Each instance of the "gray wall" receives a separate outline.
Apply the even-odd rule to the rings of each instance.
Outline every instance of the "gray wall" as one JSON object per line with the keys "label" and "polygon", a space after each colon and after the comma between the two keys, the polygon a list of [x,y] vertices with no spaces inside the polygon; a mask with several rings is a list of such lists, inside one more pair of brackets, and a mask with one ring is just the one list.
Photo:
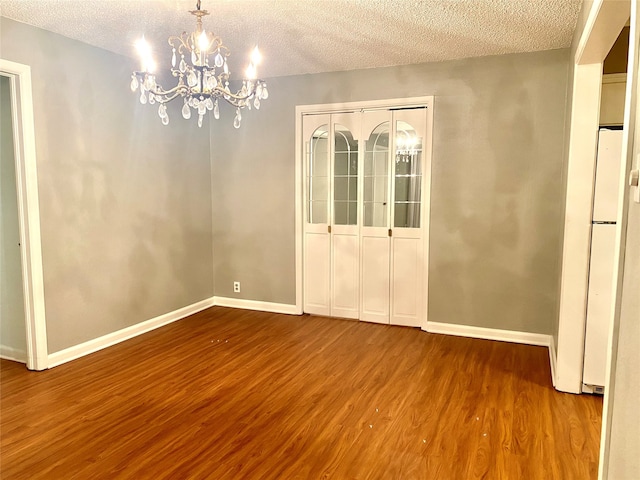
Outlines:
{"label": "gray wall", "polygon": [[[294,149],[295,105],[431,95],[435,95],[431,230],[429,320],[435,321],[551,334],[557,317],[564,204],[562,177],[566,95],[569,50],[551,51],[397,67],[278,78],[269,80],[270,97],[259,112],[246,112],[241,129],[232,129],[232,111],[223,111],[222,119],[212,125],[213,216],[215,295],[295,304]],[[242,294],[232,294],[232,280],[242,281]]]}
{"label": "gray wall", "polygon": [[129,88],[130,72],[136,67],[130,59],[42,30],[0,18],[0,54],[3,58],[31,66],[32,71],[47,327],[49,354],[210,297],[213,293],[209,140],[208,128],[198,129],[194,121],[186,122],[179,115],[179,107],[170,110],[171,124],[167,128],[161,124],[154,106],[140,104]]}
{"label": "gray wall", "polygon": [[0,76],[0,346],[13,350],[14,359],[17,352],[21,352],[26,359],[26,336],[20,250],[19,243],[18,210],[16,186],[14,147],[12,123],[11,96],[11,89],[9,77]]}

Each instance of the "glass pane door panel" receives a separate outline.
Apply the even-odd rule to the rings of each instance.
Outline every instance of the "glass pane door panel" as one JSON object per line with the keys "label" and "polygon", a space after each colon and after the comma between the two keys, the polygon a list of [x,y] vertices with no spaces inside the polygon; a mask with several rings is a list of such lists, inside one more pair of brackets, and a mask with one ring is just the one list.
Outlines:
{"label": "glass pane door panel", "polygon": [[328,223],[328,218],[327,211],[328,203],[325,199],[320,201],[311,201],[310,204],[309,223],[322,224]]}
{"label": "glass pane door panel", "polygon": [[364,226],[387,227],[387,204],[380,202],[364,202]]}
{"label": "glass pane door panel", "polygon": [[388,175],[388,149],[382,150],[377,146],[376,149],[371,151],[366,149],[365,153],[368,161],[365,162],[364,175]]}
{"label": "glass pane door panel", "polygon": [[349,176],[336,176],[334,184],[334,199],[337,201],[347,201],[345,200],[357,201],[357,177]]}
{"label": "glass pane door panel", "polygon": [[399,120],[396,124],[394,185],[395,189],[394,200],[394,227],[411,228],[420,228],[420,211],[422,170],[421,166],[422,160],[422,139],[411,125]]}
{"label": "glass pane door panel", "polygon": [[314,131],[311,137],[310,143],[307,173],[307,214],[309,223],[318,224],[328,223],[329,175],[329,165],[328,161],[329,149],[329,130],[328,125],[322,125]]}
{"label": "glass pane door panel", "polygon": [[336,123],[334,126],[335,133],[334,140],[334,183],[333,187],[334,191],[333,199],[334,215],[334,223],[337,225],[357,225],[357,209],[358,187],[357,177],[358,173],[358,142],[353,137],[349,129],[344,126]]}
{"label": "glass pane door panel", "polygon": [[347,152],[335,152],[335,158],[334,175],[349,175],[349,158],[350,154]]}
{"label": "glass pane door panel", "polygon": [[308,186],[309,192],[310,200],[315,201],[323,201],[327,202],[329,194],[329,177],[310,177]]}
{"label": "glass pane door panel", "polygon": [[358,205],[357,200],[353,200],[348,202],[348,221],[350,225],[357,224],[357,217]]}
{"label": "glass pane door panel", "polygon": [[396,203],[401,202],[415,202],[420,203],[421,193],[421,178],[418,176],[396,176],[395,181],[395,199]]}
{"label": "glass pane door panel", "polygon": [[334,206],[335,224],[340,225],[357,225],[357,201],[335,201]]}
{"label": "glass pane door panel", "polygon": [[396,202],[394,206],[394,226],[404,228],[419,228],[420,224],[420,208],[421,206],[419,202]]}
{"label": "glass pane door panel", "polygon": [[384,122],[376,127],[371,134],[365,145],[364,174],[364,226],[375,227],[387,227],[388,198],[389,194],[388,189],[389,179],[388,174],[389,136],[390,126],[389,122]]}
{"label": "glass pane door panel", "polygon": [[407,176],[422,175],[420,158],[421,156],[421,151],[417,150],[409,154],[402,154],[400,155],[396,154],[396,168],[395,175],[396,177],[403,176]]}
{"label": "glass pane door panel", "polygon": [[365,201],[386,203],[388,196],[388,180],[386,176],[364,176],[364,193]]}
{"label": "glass pane door panel", "polygon": [[311,152],[310,159],[311,164],[309,170],[312,176],[318,175],[319,176],[328,176],[328,150],[329,146],[328,139],[328,125],[321,125],[313,134],[311,139],[310,148]]}

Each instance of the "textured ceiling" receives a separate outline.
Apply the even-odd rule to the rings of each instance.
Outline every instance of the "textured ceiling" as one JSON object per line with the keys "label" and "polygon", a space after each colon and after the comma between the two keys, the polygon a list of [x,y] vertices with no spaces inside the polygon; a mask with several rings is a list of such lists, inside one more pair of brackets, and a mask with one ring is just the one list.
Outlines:
{"label": "textured ceiling", "polygon": [[[212,14],[204,19],[205,28],[220,35],[232,52],[230,68],[243,71],[249,51],[257,43],[266,59],[258,75],[265,77],[367,68],[569,47],[582,0],[202,0],[202,7]],[[158,64],[169,64],[171,51],[166,42],[167,36],[194,30],[194,18],[187,11],[195,9],[195,0],[0,0],[1,15],[73,38],[123,55],[134,56],[133,43],[143,34],[152,43]]]}

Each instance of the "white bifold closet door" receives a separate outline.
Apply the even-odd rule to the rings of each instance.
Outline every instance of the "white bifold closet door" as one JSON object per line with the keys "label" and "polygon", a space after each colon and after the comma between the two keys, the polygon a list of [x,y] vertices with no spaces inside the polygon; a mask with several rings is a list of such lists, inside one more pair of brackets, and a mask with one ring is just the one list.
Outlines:
{"label": "white bifold closet door", "polygon": [[393,111],[393,135],[394,143],[392,163],[393,174],[392,193],[393,202],[391,220],[391,307],[390,324],[418,327],[422,325],[426,294],[424,290],[424,250],[423,187],[422,189],[425,156],[423,149],[426,131],[426,112],[424,108]]}
{"label": "white bifold closet door", "polygon": [[425,266],[425,219],[423,177],[427,169],[423,147],[426,143],[427,112],[425,107],[400,109],[385,109],[347,113],[311,114],[303,116],[305,199],[303,258],[304,312],[364,320],[373,322],[420,327],[426,311]]}
{"label": "white bifold closet door", "polygon": [[426,293],[423,289],[424,255],[424,233],[422,181],[425,168],[423,151],[426,129],[426,112],[424,108],[398,110],[364,112],[362,120],[364,149],[363,168],[363,218],[361,230],[361,280],[360,319],[375,322],[411,326],[421,326],[425,309],[424,301]]}
{"label": "white bifold closet door", "polygon": [[304,279],[304,312],[322,315],[330,315],[330,261],[329,206],[330,174],[329,161],[330,139],[330,115],[314,115],[303,117],[303,130],[305,154],[304,160],[306,208],[304,226]]}
{"label": "white bifold closet door", "polygon": [[365,112],[362,123],[364,149],[363,166],[363,219],[361,231],[361,282],[360,319],[380,323],[390,323],[390,253],[390,194],[391,116],[391,112],[387,110]]}
{"label": "white bifold closet door", "polygon": [[361,113],[331,114],[331,123],[333,130],[332,150],[330,156],[333,160],[331,164],[331,216],[332,222],[331,235],[331,316],[357,319],[359,312],[359,216],[359,195],[358,174],[360,166],[359,144]]}
{"label": "white bifold closet door", "polygon": [[358,318],[359,296],[359,186],[358,182],[360,113],[326,115],[308,115],[303,118],[303,130],[305,149],[305,183],[306,213],[304,235],[304,312],[348,318]]}

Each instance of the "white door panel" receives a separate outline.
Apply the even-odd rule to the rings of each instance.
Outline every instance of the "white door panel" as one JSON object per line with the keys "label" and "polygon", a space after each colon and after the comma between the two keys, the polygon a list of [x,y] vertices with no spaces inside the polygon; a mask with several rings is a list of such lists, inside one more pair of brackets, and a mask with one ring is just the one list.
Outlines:
{"label": "white door panel", "polygon": [[359,268],[359,263],[358,246],[359,240],[357,235],[332,235],[332,269],[333,273],[332,278],[332,290],[331,315],[336,317],[353,318],[358,318]]}
{"label": "white door panel", "polygon": [[593,221],[615,221],[617,216],[620,185],[620,174],[622,151],[622,138],[623,134],[622,130],[607,130],[603,129],[599,132],[597,157],[596,164],[596,176],[594,194],[593,217]]}
{"label": "white door panel", "polygon": [[616,225],[593,225],[587,306],[583,384],[604,386],[605,382],[608,335],[611,313]]}
{"label": "white door panel", "polygon": [[420,326],[422,321],[421,315],[423,294],[422,289],[422,240],[418,238],[392,238],[392,286],[391,290],[392,306],[391,323],[396,325],[415,326]]}
{"label": "white door panel", "polygon": [[427,119],[426,114],[426,108],[417,108],[413,109],[399,109],[393,111],[395,121],[402,121],[411,124],[417,132],[418,132],[424,137],[426,129],[426,123]]}
{"label": "white door panel", "polygon": [[331,114],[331,120],[333,124],[339,124],[344,126],[349,129],[354,139],[359,140],[361,133],[361,119],[362,117],[360,112],[355,113],[351,113]]}
{"label": "white door panel", "polygon": [[360,319],[380,323],[389,323],[390,275],[389,277],[390,249],[388,236],[363,236],[361,242],[362,255],[361,266],[362,271],[361,280],[362,289],[360,315]]}
{"label": "white door panel", "polygon": [[329,242],[330,236],[326,234],[321,234],[307,233],[305,237],[306,243],[304,263],[305,263],[304,276],[304,283],[305,287],[304,298],[304,312],[322,315],[330,315],[330,306],[329,293],[330,289],[329,274],[330,269],[329,260],[329,253],[330,247]]}
{"label": "white door panel", "polygon": [[391,121],[390,112],[387,110],[379,110],[377,111],[369,111],[364,113],[362,117],[362,132],[361,137],[363,141],[367,140],[372,132],[382,123]]}

